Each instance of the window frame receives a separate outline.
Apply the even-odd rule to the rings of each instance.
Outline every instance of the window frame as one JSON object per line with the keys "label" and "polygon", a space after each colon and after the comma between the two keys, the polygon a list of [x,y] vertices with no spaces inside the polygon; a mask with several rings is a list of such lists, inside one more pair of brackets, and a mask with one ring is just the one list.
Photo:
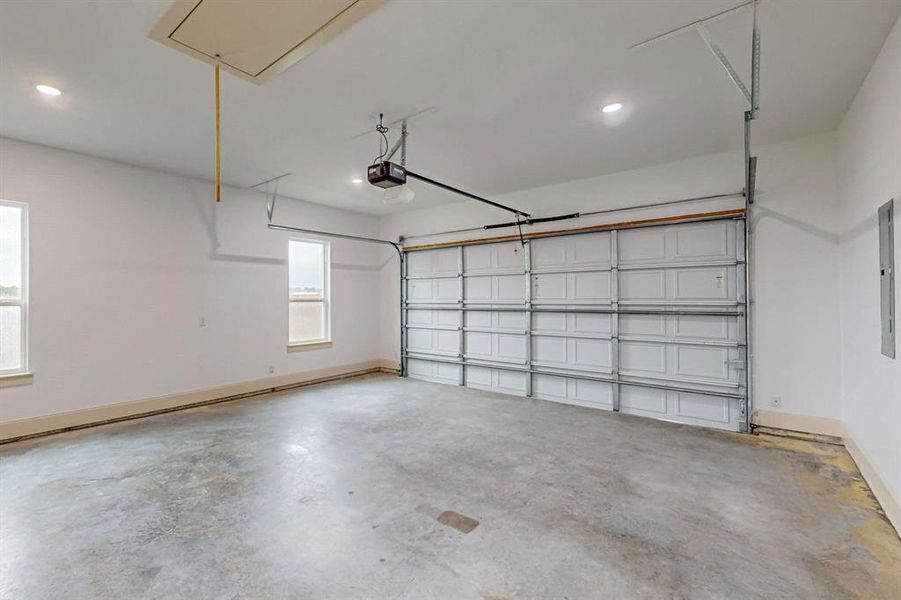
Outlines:
{"label": "window frame", "polygon": [[20,308],[21,321],[20,328],[20,367],[13,369],[6,369],[0,370],[0,378],[10,378],[29,374],[28,330],[29,318],[28,306],[29,302],[29,278],[28,267],[29,234],[28,203],[0,199],[0,206],[14,207],[21,211],[20,222],[21,233],[20,244],[21,291],[19,299],[0,298],[0,307],[7,306],[15,306]]}
{"label": "window frame", "polygon": [[[326,346],[332,344],[331,311],[330,294],[331,290],[330,261],[330,245],[329,241],[307,238],[299,238],[291,237],[288,242],[287,297],[288,297],[287,310],[288,350]],[[296,242],[319,245],[323,248],[322,256],[323,290],[320,298],[293,298],[290,285],[291,275],[291,244]],[[323,319],[324,337],[310,340],[291,340],[291,307],[292,303],[312,303],[323,304]]]}

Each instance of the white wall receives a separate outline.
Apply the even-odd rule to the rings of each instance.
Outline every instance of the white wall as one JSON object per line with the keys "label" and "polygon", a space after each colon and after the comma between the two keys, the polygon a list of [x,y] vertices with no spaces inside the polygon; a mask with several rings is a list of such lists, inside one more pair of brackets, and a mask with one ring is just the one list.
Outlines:
{"label": "white wall", "polygon": [[[839,166],[839,191],[843,228],[841,236],[841,307],[843,420],[850,434],[894,495],[897,502],[901,502],[901,339],[896,340],[897,359],[893,360],[882,355],[880,349],[880,325],[877,220],[877,208],[892,197],[901,198],[901,22],[897,22],[881,52],[843,121],[838,131]],[[901,316],[901,228],[897,222],[901,213],[901,202],[895,202],[895,260],[896,316]]]}
{"label": "white wall", "polygon": [[[378,285],[378,258],[366,244],[332,241],[333,347],[287,354],[287,234],[266,229],[265,197],[257,192],[225,187],[221,205],[213,201],[212,184],[12,140],[0,139],[0,198],[30,204],[30,366],[35,378],[31,385],[0,388],[0,421],[9,421],[268,377],[270,365],[277,375],[363,362],[377,358],[377,304],[371,294]],[[276,221],[371,236],[379,225],[374,217],[283,199],[277,207]],[[198,326],[202,317],[208,321],[205,329]]]}
{"label": "white wall", "polygon": [[[755,216],[755,317],[753,339],[755,347],[754,376],[756,408],[835,419],[841,416],[840,399],[838,236],[840,225],[835,196],[835,134],[826,134],[769,146],[754,147],[759,158],[758,175],[759,196]],[[721,153],[663,165],[522,191],[502,197],[502,201],[540,216],[601,209],[741,190],[743,178],[742,158],[739,153]],[[382,236],[395,240],[399,234],[417,234],[511,220],[506,213],[471,201],[418,210],[406,210],[381,219]],[[382,270],[382,357],[396,361],[398,355],[397,266],[392,262]],[[549,229],[664,215],[671,215],[741,206],[739,200],[683,205],[672,208],[618,213],[601,218],[548,224]],[[419,240],[412,243],[476,237],[480,234],[460,235]],[[772,397],[781,397],[781,408],[771,405]]]}

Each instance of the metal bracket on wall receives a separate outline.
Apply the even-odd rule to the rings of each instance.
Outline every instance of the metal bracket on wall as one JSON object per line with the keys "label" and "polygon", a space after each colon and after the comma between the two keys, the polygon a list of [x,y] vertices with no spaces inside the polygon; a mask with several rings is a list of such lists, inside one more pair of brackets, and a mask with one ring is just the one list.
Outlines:
{"label": "metal bracket on wall", "polygon": [[[267,202],[267,216],[270,223],[271,223],[273,215],[278,194],[278,185],[280,180],[293,174],[291,173],[284,173],[284,174],[265,180],[251,186],[249,188],[254,189],[264,186],[264,192]],[[269,195],[269,186],[272,183],[274,187],[272,196]]]}
{"label": "metal bracket on wall", "polygon": [[388,153],[382,160],[389,162],[400,148],[401,154],[401,158],[400,162],[401,166],[406,166],[407,140],[408,136],[407,121],[405,118],[402,123],[401,135],[395,144]]}
{"label": "metal bracket on wall", "polygon": [[[757,8],[758,0],[750,0],[737,6],[719,12],[713,15],[667,31],[632,45],[630,49],[639,49],[693,29],[703,40],[711,52],[721,64],[729,77],[744,97],[752,114],[752,119],[757,117],[757,111],[759,107],[760,43],[760,36],[757,24]],[[749,90],[721,48],[714,42],[706,25],[724,18],[729,15],[748,8],[753,12],[752,51],[751,86]]]}
{"label": "metal bracket on wall", "polygon": [[748,102],[749,106],[753,106],[751,93],[746,86],[727,58],[722,50],[712,39],[709,31],[703,23],[699,23],[694,27],[709,49],[722,65],[730,78]]}

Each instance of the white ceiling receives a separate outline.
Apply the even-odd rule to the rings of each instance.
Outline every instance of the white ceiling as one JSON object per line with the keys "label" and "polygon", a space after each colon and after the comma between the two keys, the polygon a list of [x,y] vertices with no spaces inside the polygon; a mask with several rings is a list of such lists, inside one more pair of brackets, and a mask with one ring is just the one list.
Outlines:
{"label": "white ceiling", "polygon": [[[560,1],[556,2],[392,0],[332,42],[262,87],[228,76],[223,77],[223,179],[241,187],[290,171],[279,191],[293,197],[380,215],[389,211],[375,187],[351,184],[378,152],[375,133],[353,138],[374,126],[374,115],[384,110],[387,120],[434,106],[411,121],[408,166],[424,174],[489,196],[739,147],[744,102],[698,36],[691,31],[639,50],[628,50],[633,43],[741,3],[737,0]],[[210,178],[213,163],[212,68],[144,37],[169,2],[15,1],[0,2],[0,134],[185,175]],[[901,9],[901,0],[763,0],[759,17],[763,38],[761,116],[754,129],[755,144],[832,130],[838,125]],[[749,66],[750,12],[742,11],[709,26],[713,35],[747,81]],[[461,200],[453,195],[414,182],[417,206]],[[36,93],[33,86],[41,81],[60,87],[65,95],[51,100]],[[601,115],[600,107],[617,100],[627,107],[611,115]]]}

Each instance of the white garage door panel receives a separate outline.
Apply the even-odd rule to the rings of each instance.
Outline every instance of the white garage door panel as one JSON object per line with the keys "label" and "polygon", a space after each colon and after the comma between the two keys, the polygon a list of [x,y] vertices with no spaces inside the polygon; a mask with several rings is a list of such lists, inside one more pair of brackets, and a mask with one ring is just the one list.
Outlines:
{"label": "white garage door panel", "polygon": [[531,265],[533,271],[565,266],[567,262],[565,237],[556,238],[538,239],[530,242],[531,248]]}
{"label": "white garage door panel", "polygon": [[542,337],[533,335],[532,340],[532,360],[533,364],[545,363],[557,365],[566,364],[567,352],[567,338],[559,337]]}
{"label": "white garage door panel", "polygon": [[448,249],[430,250],[407,254],[407,276],[455,276],[459,274],[458,255],[459,250],[455,248],[446,248]]}
{"label": "white garage door panel", "polygon": [[464,317],[465,327],[491,329],[525,331],[527,319],[525,312],[503,311],[467,311]]}
{"label": "white garage door panel", "polygon": [[669,380],[676,382],[727,385],[739,383],[742,371],[731,366],[731,361],[736,361],[740,358],[738,348],[686,345],[674,343],[626,340],[620,340],[620,374],[629,376]]}
{"label": "white garage door panel", "polygon": [[618,252],[620,268],[645,265],[671,265],[676,266],[683,263],[712,262],[734,260],[736,249],[736,236],[740,223],[731,221],[716,221],[714,222],[674,225],[669,226],[619,231],[618,237]]}
{"label": "white garage door panel", "polygon": [[532,275],[532,298],[533,302],[544,300],[565,300],[567,296],[567,274],[555,274]]}
{"label": "white garage door panel", "polygon": [[663,230],[658,228],[649,228],[618,232],[618,262],[619,266],[662,262],[666,257],[665,234]]}
{"label": "white garage door panel", "polygon": [[611,329],[612,316],[608,314],[568,313],[551,313],[535,312],[532,317],[533,327],[533,333],[537,334],[546,333],[553,333],[600,336],[610,335]]}
{"label": "white garage door panel", "polygon": [[484,367],[466,366],[466,385],[473,388],[518,395],[525,395],[527,374]]}
{"label": "white garage door panel", "polygon": [[666,347],[663,343],[621,341],[619,344],[620,372],[649,377],[663,377],[666,373]]}
{"label": "white garage door panel", "polygon": [[534,303],[597,304],[609,304],[611,300],[611,272],[578,272],[576,273],[553,273],[533,275],[532,280],[532,298]]}
{"label": "white garage door panel", "polygon": [[632,386],[621,386],[620,395],[620,411],[625,413],[632,414],[650,416],[657,418],[661,418],[667,414],[667,392],[662,390]]}
{"label": "white garage door panel", "polygon": [[408,375],[413,378],[434,382],[452,384],[456,385],[459,382],[460,366],[456,365],[415,359],[410,358],[407,363]]}
{"label": "white garage door panel", "polygon": [[660,315],[632,315],[626,314],[619,317],[619,329],[621,335],[659,337],[664,337],[667,333],[667,317]]}
{"label": "white garage door panel", "polygon": [[612,315],[606,314],[592,314],[580,313],[571,315],[570,322],[572,327],[567,330],[575,333],[596,334],[610,334],[611,330]]}
{"label": "white garage door panel", "polygon": [[680,392],[673,394],[675,398],[674,412],[676,416],[689,418],[710,423],[726,424],[730,423],[730,406],[735,402],[728,399],[697,394]]}
{"label": "white garage door panel", "polygon": [[735,278],[734,267],[715,267],[713,268],[700,268],[678,269],[671,271],[673,282],[673,298],[679,300],[683,299],[714,300],[736,299]]}
{"label": "white garage door panel", "polygon": [[571,363],[574,367],[582,369],[609,372],[612,366],[611,357],[612,342],[607,340],[599,340],[574,338],[569,340],[569,356],[572,358]]}
{"label": "white garage door panel", "polygon": [[609,269],[611,265],[611,237],[609,232],[597,233],[553,238],[539,239],[531,241],[531,260],[533,272],[560,269],[570,271],[593,269]]}
{"label": "white garage door panel", "polygon": [[696,346],[672,346],[670,350],[675,360],[674,370],[676,374],[694,378],[726,383],[730,380],[729,369],[729,349],[723,348]]}
{"label": "white garage door panel", "polygon": [[489,276],[467,277],[464,284],[465,294],[464,298],[467,302],[482,303],[495,303],[500,304],[511,303],[522,304],[525,299],[525,280],[523,275],[503,275],[501,276]]}
{"label": "white garage door panel", "polygon": [[612,366],[611,356],[612,342],[608,340],[556,337],[532,335],[532,361],[534,365],[590,371],[601,373],[610,373]]}
{"label": "white garage door panel", "polygon": [[735,258],[736,243],[735,238],[737,222],[730,221],[713,222],[677,225],[665,228],[669,247],[669,254],[675,259],[696,260],[701,259],[710,261]]}
{"label": "white garage door panel", "polygon": [[466,331],[464,335],[464,357],[480,360],[486,360],[521,365],[525,364],[527,345],[525,335]]}
{"label": "white garage door panel", "polygon": [[455,278],[450,279],[428,279],[408,280],[407,285],[407,298],[410,303],[423,303],[427,304],[432,303],[438,304],[445,303],[455,303],[459,301],[460,295],[460,280]]}
{"label": "white garage door panel", "polygon": [[729,302],[733,304],[737,297],[735,266],[715,267],[678,267],[662,269],[619,271],[619,291],[621,303],[638,304],[682,303],[700,303],[704,304]]}
{"label": "white garage door panel", "polygon": [[407,347],[412,352],[434,354],[457,357],[459,353],[459,333],[456,331],[444,331],[424,329],[419,329],[412,327],[407,330]]}
{"label": "white garage door panel", "polygon": [[703,341],[727,343],[737,343],[739,334],[737,321],[735,317],[672,315],[674,316],[654,315],[634,315],[626,314],[619,317],[620,338],[631,339],[669,339],[683,341]]}
{"label": "white garage door panel", "polygon": [[635,301],[642,300],[652,301],[665,300],[666,294],[665,271],[626,271],[619,273],[619,294],[620,302],[631,300]]}
{"label": "white garage door panel", "polygon": [[464,247],[464,262],[466,274],[497,274],[506,272],[515,273],[524,273],[524,254],[519,241],[513,242],[472,246]]}
{"label": "white garage door panel", "polygon": [[611,274],[605,272],[593,273],[579,273],[569,274],[568,276],[571,289],[569,294],[572,299],[583,301],[609,301],[611,297],[610,288]]}
{"label": "white garage door panel", "polygon": [[421,310],[409,310],[407,313],[407,321],[408,325],[434,326],[451,327],[460,327],[460,319],[459,312],[444,310]]}
{"label": "white garage door panel", "polygon": [[608,410],[612,410],[613,406],[612,397],[612,386],[608,383],[598,382],[546,375],[533,375],[533,395],[538,398],[558,402]]}
{"label": "white garage door panel", "polygon": [[642,388],[623,385],[620,394],[620,411],[625,413],[664,419],[704,426],[736,431],[739,426],[738,419],[737,400],[699,394]]}
{"label": "white garage door panel", "polygon": [[668,317],[673,328],[670,337],[678,339],[688,339],[730,342],[735,342],[739,340],[738,322],[736,317],[700,316],[681,316]]}

